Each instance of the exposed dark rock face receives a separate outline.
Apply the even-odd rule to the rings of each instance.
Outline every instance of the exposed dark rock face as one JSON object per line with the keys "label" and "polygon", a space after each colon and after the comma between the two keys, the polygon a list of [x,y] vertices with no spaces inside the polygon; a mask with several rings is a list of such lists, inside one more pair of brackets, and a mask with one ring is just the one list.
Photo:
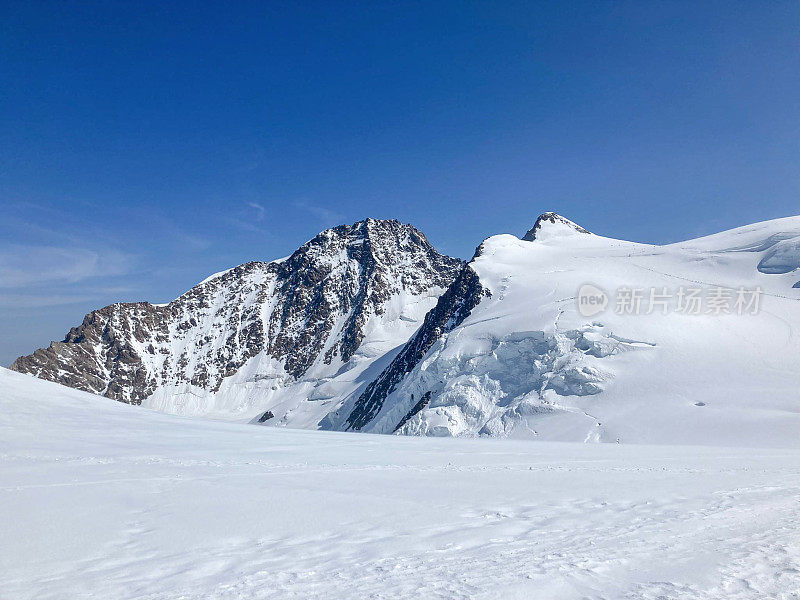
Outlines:
{"label": "exposed dark rock face", "polygon": [[547,212],[540,215],[535,222],[534,226],[528,231],[522,239],[525,241],[534,241],[538,232],[548,223],[565,225],[578,232],[588,234],[591,232],[554,212]]}
{"label": "exposed dark rock face", "polygon": [[[407,422],[428,405],[431,399],[431,392],[427,390],[419,400],[400,421],[394,429],[393,432],[394,433],[401,429]],[[413,400],[413,393],[412,398]]]}
{"label": "exposed dark rock face", "polygon": [[288,378],[300,378],[313,364],[330,364],[337,356],[345,363],[360,346],[368,319],[384,312],[387,301],[397,294],[420,295],[450,286],[464,262],[439,254],[418,229],[398,222],[369,219],[324,231],[283,261],[246,263],[199,284],[169,304],[117,303],[89,313],[80,326],[72,329],[63,340],[15,361],[11,369],[136,405],[162,385],[187,383],[215,393],[225,378],[235,374],[248,360],[262,352],[283,363]]}
{"label": "exposed dark rock face", "polygon": [[448,289],[440,298],[436,306],[427,314],[421,327],[390,364],[375,380],[371,382],[358,399],[346,420],[345,429],[350,430],[359,430],[366,426],[380,411],[386,398],[394,391],[405,375],[410,372],[439,338],[462,323],[481,299],[490,293],[481,286],[477,273],[468,265],[465,265],[456,279]]}

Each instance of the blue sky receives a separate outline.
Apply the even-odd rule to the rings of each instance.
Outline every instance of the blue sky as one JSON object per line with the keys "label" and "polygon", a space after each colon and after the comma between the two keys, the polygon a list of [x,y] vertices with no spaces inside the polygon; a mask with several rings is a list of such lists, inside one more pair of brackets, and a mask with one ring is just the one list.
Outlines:
{"label": "blue sky", "polygon": [[118,300],[169,301],[209,274],[243,262],[284,256],[322,229],[370,216],[414,223],[442,251],[467,258],[484,236],[506,232],[522,235],[540,212],[554,209],[597,233],[648,242],[672,242],[756,221],[800,213],[800,5],[795,2],[596,2],[212,3],[36,2],[2,2],[0,15],[0,365],[62,336],[90,310]]}

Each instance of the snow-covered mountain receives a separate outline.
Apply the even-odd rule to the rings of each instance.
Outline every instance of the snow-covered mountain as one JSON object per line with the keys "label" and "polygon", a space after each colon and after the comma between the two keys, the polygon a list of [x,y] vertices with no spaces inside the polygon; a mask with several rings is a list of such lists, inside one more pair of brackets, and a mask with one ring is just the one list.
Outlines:
{"label": "snow-covered mountain", "polygon": [[[557,214],[545,213],[522,239],[506,234],[487,239],[408,344],[358,398],[351,398],[329,424],[330,428],[386,433],[457,436],[487,435],[580,441],[800,445],[800,282],[800,216],[764,222],[696,240],[661,247],[598,237]],[[581,304],[578,296],[595,295],[597,305]]]}
{"label": "snow-covered mountain", "polygon": [[763,222],[695,240],[660,247],[600,237],[554,213],[544,213],[521,239],[507,234],[490,237],[481,244],[468,264],[438,254],[415,228],[392,221],[366,221],[325,231],[283,261],[247,264],[213,276],[168,305],[118,304],[93,312],[61,342],[14,362],[13,369],[99,394],[169,412],[262,422],[266,425],[433,436],[491,436],[583,441],[796,446],[800,443],[800,340],[794,330],[800,323],[800,216]]}
{"label": "snow-covered mountain", "polygon": [[368,219],[351,225],[325,230],[285,259],[271,262],[251,262],[210,277],[169,304],[117,303],[92,312],[62,340],[14,362],[11,369],[128,403],[139,404],[174,413],[244,420],[258,418],[296,427],[314,427],[346,394],[366,383],[370,366],[407,341],[439,296],[449,286],[464,263],[438,253],[419,230],[397,221]]}

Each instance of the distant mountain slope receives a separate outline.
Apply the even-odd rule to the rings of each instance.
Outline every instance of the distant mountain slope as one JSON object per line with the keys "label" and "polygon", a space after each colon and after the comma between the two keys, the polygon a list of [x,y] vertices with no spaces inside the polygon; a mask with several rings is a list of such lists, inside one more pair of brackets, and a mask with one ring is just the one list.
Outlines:
{"label": "distant mountain slope", "polygon": [[[794,285],[800,277],[800,217],[770,221],[679,244],[656,246],[597,237],[559,215],[544,213],[522,240],[508,234],[489,237],[403,350],[358,397],[349,399],[329,425],[333,428],[419,435],[528,437],[554,440],[755,444],[766,439],[794,445],[800,438],[800,291]],[[585,317],[577,298],[580,289],[606,294],[606,309]],[[688,293],[701,297],[700,315],[686,310]],[[742,300],[758,299],[757,310],[735,305],[741,289]],[[641,302],[638,312],[628,306],[627,297]],[[720,297],[727,297],[727,308],[720,310]],[[677,309],[680,294],[684,310]],[[470,285],[463,284],[467,272]]]}
{"label": "distant mountain slope", "polygon": [[114,304],[88,314],[81,325],[71,330],[63,340],[15,361],[11,369],[122,401],[182,414],[206,414],[226,418],[255,418],[268,411],[278,423],[311,428],[331,409],[337,398],[363,383],[358,378],[369,365],[408,339],[437,298],[453,281],[463,262],[438,253],[418,230],[401,222],[370,220],[326,230],[282,261],[248,263],[211,277],[167,305],[143,303]]}

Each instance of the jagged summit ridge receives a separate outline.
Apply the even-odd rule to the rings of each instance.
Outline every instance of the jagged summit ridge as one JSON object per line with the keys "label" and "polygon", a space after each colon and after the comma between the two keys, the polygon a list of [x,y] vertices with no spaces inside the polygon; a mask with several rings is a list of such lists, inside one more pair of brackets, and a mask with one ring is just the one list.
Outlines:
{"label": "jagged summit ridge", "polygon": [[201,413],[218,410],[248,413],[259,408],[271,409],[278,418],[285,415],[270,404],[285,400],[289,389],[299,380],[326,381],[355,365],[350,363],[365,341],[370,342],[371,356],[359,358],[361,367],[384,351],[380,343],[403,343],[460,270],[463,261],[439,254],[418,229],[395,220],[365,220],[324,230],[285,259],[271,262],[249,262],[209,278],[166,305],[154,305],[146,302],[114,304],[92,312],[61,341],[14,361],[12,369],[126,402],[148,405],[172,412]]}
{"label": "jagged summit ridge", "polygon": [[585,234],[589,234],[589,231],[566,218],[554,212],[545,212],[537,218],[532,228],[526,232],[522,239],[525,241],[533,241],[540,238],[543,231],[563,232],[565,231],[571,233],[576,232]]}

